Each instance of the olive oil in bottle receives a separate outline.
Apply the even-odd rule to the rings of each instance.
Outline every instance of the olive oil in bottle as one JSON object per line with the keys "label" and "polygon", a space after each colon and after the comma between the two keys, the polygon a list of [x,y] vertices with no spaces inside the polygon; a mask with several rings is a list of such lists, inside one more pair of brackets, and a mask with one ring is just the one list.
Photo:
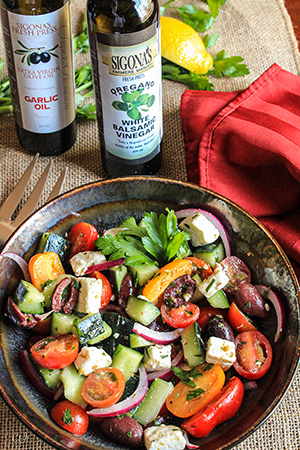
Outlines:
{"label": "olive oil in bottle", "polygon": [[97,117],[102,158],[106,171],[110,177],[133,175],[151,175],[157,172],[161,165],[162,111],[161,61],[159,33],[159,8],[157,0],[87,0],[87,18],[97,110]]}
{"label": "olive oil in bottle", "polygon": [[44,156],[59,154],[69,149],[74,143],[76,139],[76,123],[75,82],[74,78],[70,4],[70,0],[0,0],[3,36],[5,41],[6,55],[17,133],[20,143],[28,152],[39,153]]}

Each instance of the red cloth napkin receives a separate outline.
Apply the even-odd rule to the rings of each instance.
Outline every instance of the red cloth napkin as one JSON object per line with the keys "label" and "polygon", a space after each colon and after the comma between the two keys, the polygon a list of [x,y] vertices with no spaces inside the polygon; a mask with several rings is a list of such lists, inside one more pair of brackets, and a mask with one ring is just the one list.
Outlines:
{"label": "red cloth napkin", "polygon": [[[300,78],[274,64],[244,91],[232,92],[197,91],[185,90],[181,102],[181,115],[186,154],[186,163],[188,180],[219,193],[235,202],[260,220],[279,242],[289,257],[300,264]],[[295,266],[296,273],[300,276],[299,267]]]}

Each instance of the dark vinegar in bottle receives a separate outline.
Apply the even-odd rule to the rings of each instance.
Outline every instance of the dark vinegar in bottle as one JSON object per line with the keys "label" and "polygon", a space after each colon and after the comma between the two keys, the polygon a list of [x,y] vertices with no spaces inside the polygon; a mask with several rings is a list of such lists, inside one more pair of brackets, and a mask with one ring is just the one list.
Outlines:
{"label": "dark vinegar in bottle", "polygon": [[159,170],[161,162],[162,120],[162,92],[159,17],[159,8],[157,0],[87,0],[87,18],[97,110],[97,117],[102,158],[106,171],[110,177],[114,177],[130,175],[153,175]]}
{"label": "dark vinegar in bottle", "polygon": [[1,8],[2,29],[5,42],[6,55],[17,133],[20,143],[26,151],[33,153],[39,153],[44,156],[60,154],[69,149],[74,143],[76,139],[76,114],[75,91],[70,6],[69,0],[1,0]]}

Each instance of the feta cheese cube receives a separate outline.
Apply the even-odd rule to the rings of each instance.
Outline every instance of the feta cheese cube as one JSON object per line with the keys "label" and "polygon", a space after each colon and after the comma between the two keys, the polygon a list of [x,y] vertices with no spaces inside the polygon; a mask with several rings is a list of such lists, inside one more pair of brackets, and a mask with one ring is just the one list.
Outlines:
{"label": "feta cheese cube", "polygon": [[80,276],[84,274],[88,267],[105,262],[106,261],[106,257],[100,252],[94,251],[86,251],[84,252],[80,252],[76,254],[70,259],[70,263],[73,270],[76,276]]}
{"label": "feta cheese cube", "polygon": [[201,284],[197,287],[200,292],[207,298],[211,297],[213,295],[218,291],[222,289],[226,286],[229,281],[229,278],[223,269],[221,265],[217,263],[214,269],[214,273],[208,277],[203,280]]}
{"label": "feta cheese cube", "polygon": [[144,352],[144,356],[143,363],[145,367],[147,372],[151,372],[156,371],[169,369],[171,366],[171,345],[152,345],[154,346],[147,347]]}
{"label": "feta cheese cube", "polygon": [[228,370],[232,365],[236,359],[236,353],[235,346],[234,342],[229,341],[218,337],[213,336],[209,338],[207,345],[206,360],[207,363],[218,364],[224,369],[222,370]]}
{"label": "feta cheese cube", "polygon": [[194,215],[185,219],[179,224],[179,228],[189,233],[191,237],[191,242],[194,247],[205,244],[209,244],[215,241],[219,236],[219,232],[217,228],[213,225],[214,224],[202,214],[197,211]]}
{"label": "feta cheese cube", "polygon": [[101,307],[101,303],[102,291],[103,283],[101,279],[89,278],[79,277],[78,280],[81,285],[79,292],[79,296],[78,301],[75,309],[79,312],[87,314],[93,313],[97,313]]}
{"label": "feta cheese cube", "polygon": [[172,425],[161,425],[159,426],[154,426],[147,428],[144,432],[144,440],[145,446],[147,450],[184,450],[186,446],[186,442],[182,431],[179,427]]}
{"label": "feta cheese cube", "polygon": [[112,364],[112,358],[102,349],[96,347],[90,346],[92,347],[83,347],[74,362],[75,366],[80,374],[87,376],[94,371],[99,368],[108,367]]}

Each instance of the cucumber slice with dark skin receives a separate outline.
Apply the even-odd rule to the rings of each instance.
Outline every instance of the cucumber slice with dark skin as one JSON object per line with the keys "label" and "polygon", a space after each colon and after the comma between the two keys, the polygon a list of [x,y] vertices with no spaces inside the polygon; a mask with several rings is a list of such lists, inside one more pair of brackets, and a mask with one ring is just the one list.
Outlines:
{"label": "cucumber slice with dark skin", "polygon": [[43,314],[44,310],[44,297],[43,293],[39,292],[32,284],[26,281],[21,280],[15,292],[15,297],[16,303],[21,311],[28,314]]}
{"label": "cucumber slice with dark skin", "polygon": [[216,246],[211,248],[210,251],[204,250],[206,251],[199,251],[197,247],[197,249],[193,254],[194,256],[203,260],[213,268],[214,268],[216,264],[224,259],[226,255],[225,254],[224,244],[221,242]]}
{"label": "cucumber slice with dark skin", "polygon": [[74,324],[76,331],[77,335],[81,345],[85,345],[91,340],[96,338],[100,334],[104,331],[101,315],[99,311],[98,313],[86,315],[81,319],[75,319]]}
{"label": "cucumber slice with dark skin", "polygon": [[111,357],[119,344],[130,347],[130,334],[133,333],[134,320],[121,316],[115,312],[104,312],[102,315],[102,319],[111,327],[112,331],[112,335],[110,336],[102,342],[102,347]]}
{"label": "cucumber slice with dark skin", "polygon": [[61,236],[52,232],[44,233],[41,237],[38,248],[37,253],[50,252],[54,252],[58,254],[63,264],[67,262],[71,246],[70,242]]}
{"label": "cucumber slice with dark skin", "polygon": [[193,368],[205,362],[205,347],[203,342],[200,328],[196,321],[183,330],[181,333],[181,338],[184,355],[184,357],[190,367]]}

